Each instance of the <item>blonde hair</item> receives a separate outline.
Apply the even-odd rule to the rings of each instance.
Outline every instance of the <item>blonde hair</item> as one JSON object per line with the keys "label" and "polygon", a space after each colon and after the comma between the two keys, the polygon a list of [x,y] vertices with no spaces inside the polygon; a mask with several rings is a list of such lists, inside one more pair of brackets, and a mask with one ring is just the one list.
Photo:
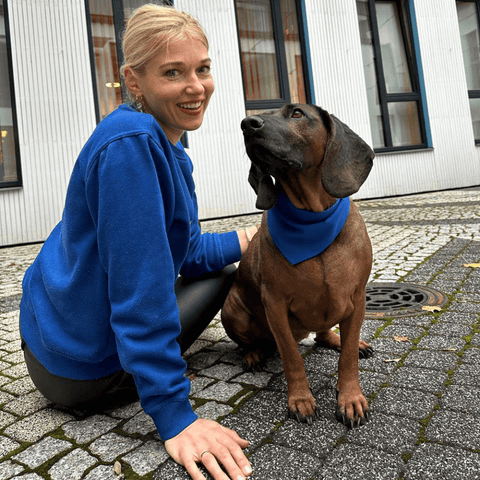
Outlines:
{"label": "blonde hair", "polygon": [[135,73],[142,76],[145,72],[145,66],[159,51],[167,47],[169,43],[188,37],[192,37],[201,40],[208,50],[209,46],[205,32],[197,20],[187,13],[175,9],[171,6],[149,3],[134,10],[127,21],[123,36],[122,45],[124,56],[124,63],[119,71],[123,77],[125,70],[128,66]]}

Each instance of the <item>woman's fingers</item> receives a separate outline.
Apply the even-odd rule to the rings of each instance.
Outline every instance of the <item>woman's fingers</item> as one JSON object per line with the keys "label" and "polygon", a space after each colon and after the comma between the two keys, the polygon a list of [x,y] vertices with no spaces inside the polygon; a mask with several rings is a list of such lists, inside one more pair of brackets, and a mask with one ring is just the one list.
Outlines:
{"label": "woman's fingers", "polygon": [[[172,458],[178,463],[184,466],[193,480],[205,480],[204,476],[199,469],[196,463],[202,463],[215,480],[237,480],[244,479],[252,473],[252,468],[242,449],[248,446],[248,442],[244,440],[234,431],[221,426],[217,423],[209,420],[197,419],[196,421],[175,437],[165,442],[165,448]],[[221,469],[219,463],[224,467],[229,476]]]}

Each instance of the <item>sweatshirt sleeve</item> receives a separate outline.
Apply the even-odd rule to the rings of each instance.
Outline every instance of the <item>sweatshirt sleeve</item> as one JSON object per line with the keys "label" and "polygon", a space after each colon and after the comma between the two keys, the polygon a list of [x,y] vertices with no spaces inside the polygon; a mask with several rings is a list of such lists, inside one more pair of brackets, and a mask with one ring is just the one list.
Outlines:
{"label": "sweatshirt sleeve", "polygon": [[134,376],[144,411],[153,418],[161,438],[165,440],[176,435],[189,425],[197,418],[189,402],[190,382],[184,375],[186,367],[176,339],[180,332],[179,314],[174,289],[176,274],[166,227],[166,198],[172,198],[172,173],[164,154],[146,134],[116,140],[103,150],[98,160],[87,172],[87,185],[90,210],[97,229],[100,259],[108,278],[108,292],[111,309],[110,321],[115,337],[119,358],[123,368]]}

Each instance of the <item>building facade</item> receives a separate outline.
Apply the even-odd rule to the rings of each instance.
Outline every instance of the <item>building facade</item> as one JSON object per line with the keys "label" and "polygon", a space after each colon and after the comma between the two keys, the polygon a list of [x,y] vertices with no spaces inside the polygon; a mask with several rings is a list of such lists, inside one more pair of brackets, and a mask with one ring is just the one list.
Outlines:
{"label": "building facade", "polygon": [[[479,23],[480,0],[460,1],[448,0],[175,0],[175,7],[195,15],[208,33],[216,89],[201,128],[183,138],[194,164],[200,215],[203,219],[236,215],[255,212],[255,198],[247,181],[249,161],[244,148],[240,123],[246,114],[278,108],[287,103],[315,103],[343,120],[375,149],[376,157],[371,175],[354,198],[366,199],[480,185],[480,78]],[[118,68],[122,61],[120,41],[125,17],[145,0],[0,0],[0,246],[43,241],[61,217],[67,185],[76,157],[98,122],[125,100]]]}

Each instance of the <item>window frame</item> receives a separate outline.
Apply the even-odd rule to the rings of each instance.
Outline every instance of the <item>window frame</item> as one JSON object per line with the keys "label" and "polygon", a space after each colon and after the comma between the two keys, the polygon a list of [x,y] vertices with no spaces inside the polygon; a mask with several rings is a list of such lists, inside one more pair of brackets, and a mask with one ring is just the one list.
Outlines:
{"label": "window frame", "polygon": [[[477,22],[477,27],[480,37],[480,0],[456,0],[455,4],[456,3],[462,2],[464,3],[469,2],[467,3],[472,3],[475,5]],[[480,98],[480,89],[476,90],[467,90],[468,92],[468,98],[471,99],[476,99]],[[475,145],[480,145],[480,138],[475,138]],[[462,60],[464,60],[463,57],[463,51],[462,54]]]}
{"label": "window frame", "polygon": [[[245,84],[246,82],[243,66],[241,69],[245,107],[246,111],[267,110],[278,109],[291,102],[291,98],[289,84],[285,43],[281,5],[278,0],[269,0],[272,18],[273,34],[276,56],[277,69],[280,97],[275,99],[247,100]],[[299,35],[301,38],[300,44],[302,63],[302,69],[306,99],[307,103],[312,103],[313,99],[312,95],[311,80],[308,55],[307,32],[303,7],[303,0],[294,0],[298,23]],[[242,53],[240,39],[239,20],[237,11],[236,0],[234,0],[234,5],[240,62],[242,62]]]}
{"label": "window frame", "polygon": [[23,182],[20,157],[19,136],[16,108],[15,89],[13,70],[12,49],[11,47],[9,21],[8,0],[3,0],[5,31],[5,35],[7,55],[7,65],[9,80],[12,116],[12,125],[14,133],[14,141],[15,157],[17,176],[17,180],[9,182],[0,182],[0,189],[19,187],[23,187]]}
{"label": "window frame", "polygon": [[[367,0],[370,15],[370,25],[372,33],[372,41],[374,53],[375,70],[379,97],[379,105],[382,118],[383,133],[385,146],[374,148],[375,153],[385,153],[414,150],[428,148],[428,139],[422,92],[419,73],[419,66],[415,44],[411,7],[409,0],[404,0],[406,18],[404,18],[404,10],[400,4],[400,0]],[[405,46],[405,52],[409,69],[412,92],[402,93],[387,93],[381,48],[376,11],[376,3],[392,2],[396,3],[400,19],[401,31]],[[393,146],[392,131],[389,118],[388,104],[398,102],[416,102],[422,143],[415,145]],[[410,33],[405,26],[410,25]],[[407,46],[408,42],[412,46],[410,50]]]}
{"label": "window frame", "polygon": [[[84,0],[86,19],[89,51],[94,101],[94,105],[96,121],[97,125],[102,120],[100,111],[100,107],[98,99],[97,76],[95,57],[95,52],[93,38],[89,0]],[[124,9],[123,0],[110,0],[112,6],[114,30],[115,34],[115,46],[118,66],[122,65],[124,60],[123,53],[121,46],[121,36],[124,26]],[[122,80],[121,83],[122,101],[124,102],[128,99],[125,89],[124,83]]]}

